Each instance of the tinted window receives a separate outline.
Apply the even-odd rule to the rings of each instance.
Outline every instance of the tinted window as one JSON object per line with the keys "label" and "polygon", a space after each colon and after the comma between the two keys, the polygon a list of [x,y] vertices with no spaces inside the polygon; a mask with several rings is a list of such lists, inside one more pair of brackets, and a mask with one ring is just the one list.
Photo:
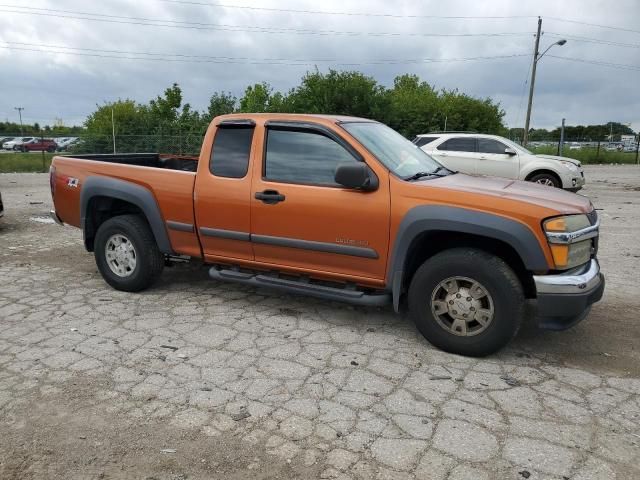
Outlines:
{"label": "tinted window", "polygon": [[334,178],[336,168],[338,164],[346,162],[358,162],[351,154],[335,141],[321,134],[309,131],[276,130],[268,129],[265,164],[265,178],[285,182],[336,185]]}
{"label": "tinted window", "polygon": [[476,142],[475,138],[467,137],[459,137],[457,138],[452,138],[446,141],[437,147],[438,150],[454,151],[465,152],[476,152]]}
{"label": "tinted window", "polygon": [[478,138],[478,151],[482,153],[499,154],[505,154],[506,145],[505,145],[498,141],[492,139]]}
{"label": "tinted window", "polygon": [[215,135],[210,162],[210,170],[215,176],[234,178],[241,178],[245,176],[247,172],[254,128],[252,127],[219,127]]}
{"label": "tinted window", "polygon": [[430,143],[439,138],[440,137],[433,136],[429,136],[431,137],[416,137],[416,138],[413,142],[416,146],[421,147],[425,145]]}

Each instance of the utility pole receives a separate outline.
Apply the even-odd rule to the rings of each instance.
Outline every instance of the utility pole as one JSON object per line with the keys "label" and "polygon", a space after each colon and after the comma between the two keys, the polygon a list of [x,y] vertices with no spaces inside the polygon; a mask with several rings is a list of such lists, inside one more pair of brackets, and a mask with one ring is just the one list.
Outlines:
{"label": "utility pole", "polygon": [[20,131],[21,137],[23,134],[23,126],[21,114],[22,110],[24,110],[24,107],[15,107],[13,108],[19,112],[20,124]]}
{"label": "utility pole", "polygon": [[565,127],[565,118],[562,119],[562,120],[560,136],[559,151],[559,156],[562,156],[563,150],[564,139]]}
{"label": "utility pole", "polygon": [[113,153],[115,156],[116,152],[116,147],[115,130],[114,115],[114,111],[113,106],[111,110],[112,115],[111,116],[112,124],[112,128],[113,148]]}
{"label": "utility pole", "polygon": [[524,131],[523,136],[523,146],[526,146],[528,141],[528,136],[533,97],[536,73],[536,70],[539,52],[539,45],[541,33],[542,19],[541,17],[538,17],[537,33],[536,34],[532,68],[531,75],[529,95],[528,102],[527,112]]}

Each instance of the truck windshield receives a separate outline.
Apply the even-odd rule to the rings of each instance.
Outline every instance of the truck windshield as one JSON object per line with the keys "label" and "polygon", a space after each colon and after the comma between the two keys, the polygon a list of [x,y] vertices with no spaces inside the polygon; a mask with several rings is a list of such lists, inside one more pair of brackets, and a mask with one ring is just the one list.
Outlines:
{"label": "truck windshield", "polygon": [[425,177],[432,173],[437,176],[441,176],[448,171],[435,160],[400,134],[383,124],[374,122],[345,122],[340,125],[382,162],[392,173],[404,179],[414,178],[418,173],[420,177]]}

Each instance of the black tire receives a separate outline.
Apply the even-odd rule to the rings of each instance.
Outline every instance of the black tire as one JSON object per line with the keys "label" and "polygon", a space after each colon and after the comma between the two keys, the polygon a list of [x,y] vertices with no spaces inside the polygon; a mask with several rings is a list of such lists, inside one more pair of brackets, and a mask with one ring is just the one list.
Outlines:
{"label": "black tire", "polygon": [[[440,253],[428,259],[415,273],[410,286],[408,295],[409,311],[418,329],[431,344],[445,351],[467,356],[485,356],[496,352],[512,340],[519,330],[525,311],[525,301],[522,286],[516,274],[502,259],[481,250],[470,248],[455,248]],[[486,327],[477,334],[469,336],[456,335],[439,323],[432,309],[432,298],[441,282],[452,277],[464,277],[479,282],[490,295],[494,310],[493,317]],[[440,317],[447,319],[448,312]],[[475,328],[481,329],[479,322]]]}
{"label": "black tire", "polygon": [[548,186],[552,186],[556,188],[561,188],[561,183],[559,179],[555,175],[548,173],[540,173],[531,177],[528,181],[535,183],[544,184]]}
{"label": "black tire", "polygon": [[[138,215],[123,215],[110,218],[99,227],[94,240],[94,254],[97,266],[105,281],[116,290],[131,292],[136,292],[146,289],[154,283],[162,272],[164,265],[164,256],[159,250],[153,235],[145,219]],[[136,261],[135,266],[128,276],[120,276],[110,269],[106,256],[106,249],[107,243],[112,236],[117,234],[122,235],[130,241],[134,248]]]}

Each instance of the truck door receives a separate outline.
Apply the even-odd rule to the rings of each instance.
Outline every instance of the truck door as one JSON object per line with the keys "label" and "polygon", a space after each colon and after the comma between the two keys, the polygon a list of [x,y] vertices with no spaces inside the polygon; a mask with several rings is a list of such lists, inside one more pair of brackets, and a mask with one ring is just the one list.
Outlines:
{"label": "truck door", "polygon": [[255,127],[254,122],[243,120],[227,120],[218,125],[213,134],[212,148],[208,156],[199,160],[207,165],[199,165],[194,192],[194,203],[197,228],[205,259],[211,262],[227,259],[253,260],[253,252],[250,240],[250,216],[251,172],[249,166]]}
{"label": "truck door", "polygon": [[384,279],[388,244],[390,210],[388,172],[378,165],[368,164],[378,175],[379,187],[376,191],[366,192],[345,188],[335,183],[334,174],[339,163],[364,161],[362,157],[335,131],[320,124],[270,121],[260,133],[264,136],[264,153],[260,162],[255,162],[251,198],[251,235],[256,262],[299,270],[309,275],[327,273],[345,280],[361,281],[379,284]]}

